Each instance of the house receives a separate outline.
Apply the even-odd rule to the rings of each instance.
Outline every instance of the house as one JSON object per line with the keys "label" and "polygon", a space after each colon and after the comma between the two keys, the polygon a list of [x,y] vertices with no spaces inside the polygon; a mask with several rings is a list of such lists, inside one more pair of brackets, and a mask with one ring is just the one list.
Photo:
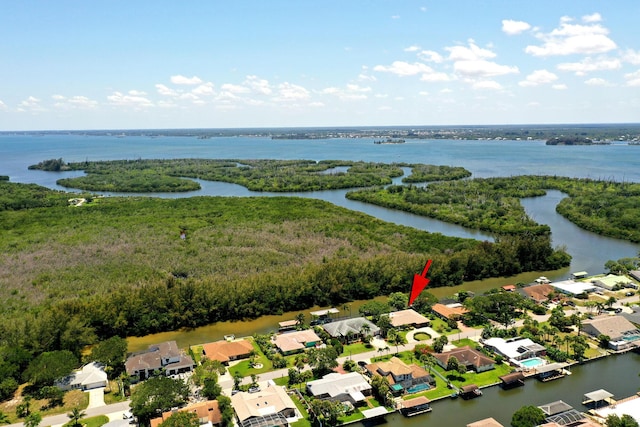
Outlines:
{"label": "house", "polygon": [[515,285],[509,284],[511,285],[506,285],[502,286],[502,289],[507,292],[513,292],[517,289]]}
{"label": "house", "polygon": [[182,408],[176,410],[164,412],[161,416],[150,420],[150,427],[158,427],[172,415],[177,412],[190,412],[195,413],[201,426],[213,427],[221,425],[222,421],[222,414],[219,408],[218,401],[216,400],[208,400],[210,401],[201,402]]}
{"label": "house", "polygon": [[231,397],[231,404],[235,411],[239,427],[271,426],[275,427],[284,426],[288,426],[297,420],[301,417],[294,403],[288,395],[283,387],[277,386],[270,386],[256,393],[239,392]]}
{"label": "house", "polygon": [[398,358],[392,357],[389,361],[367,364],[365,367],[369,376],[379,375],[384,377],[388,380],[393,392],[397,394],[405,392],[412,393],[425,390],[436,385],[435,380],[426,370],[416,365],[408,365]]}
{"label": "house", "polygon": [[572,426],[576,425],[580,425],[579,421],[583,420],[587,417],[582,413],[576,410],[570,405],[561,400],[560,400],[543,405],[538,406],[545,414],[547,423],[554,423],[561,426],[570,425]]}
{"label": "house", "polygon": [[429,326],[430,320],[426,317],[412,309],[403,310],[394,312],[388,314],[392,326],[396,328],[410,327],[417,328]]}
{"label": "house", "polygon": [[125,370],[130,377],[135,377],[139,380],[143,380],[163,370],[166,376],[192,371],[195,366],[193,359],[179,350],[175,341],[168,341],[158,344],[150,345],[146,351],[140,353],[136,353],[128,357],[125,363]]}
{"label": "house", "polygon": [[431,308],[432,312],[444,320],[455,319],[453,320],[458,320],[465,314],[469,312],[461,303],[452,303],[448,304],[436,303]]}
{"label": "house", "polygon": [[601,335],[609,336],[609,347],[615,350],[622,350],[640,344],[640,331],[628,320],[621,316],[602,315],[582,322],[582,331],[597,339]]}
{"label": "house", "polygon": [[489,418],[484,419],[471,423],[467,424],[466,427],[505,427],[493,418],[491,417]]}
{"label": "house", "polygon": [[273,338],[274,346],[284,355],[288,355],[304,351],[305,349],[314,347],[322,341],[313,330],[304,330],[302,331],[291,332],[277,335]]}
{"label": "house", "polygon": [[498,354],[511,361],[517,361],[546,355],[546,348],[528,338],[523,338],[517,337],[506,340],[498,337],[493,337],[482,341],[483,345]]}
{"label": "house", "polygon": [[326,399],[344,402],[350,402],[353,406],[365,402],[366,396],[370,396],[372,388],[369,382],[359,372],[351,372],[346,374],[334,373],[327,374],[321,379],[311,381],[307,383],[307,390],[309,394],[318,399]]}
{"label": "house", "polygon": [[577,282],[573,280],[566,280],[564,281],[554,282],[551,284],[555,290],[564,294],[569,295],[574,297],[580,294],[595,292],[597,288],[594,284],[586,282]]}
{"label": "house", "polygon": [[524,296],[534,301],[539,304],[545,302],[549,300],[549,295],[552,295],[555,291],[552,285],[545,283],[527,286],[520,289],[520,293]]}
{"label": "house", "polygon": [[423,413],[432,411],[432,409],[430,406],[430,400],[424,396],[419,396],[414,398],[400,401],[399,403],[400,407],[399,410],[402,415],[409,417]]}
{"label": "house", "polygon": [[472,370],[478,373],[490,370],[495,368],[495,361],[482,353],[468,346],[458,348],[442,353],[434,353],[433,355],[440,366],[446,369],[450,358],[454,357],[458,360],[459,364],[464,365],[467,371]]}
{"label": "house", "polygon": [[595,285],[601,288],[608,290],[613,290],[616,286],[625,287],[633,281],[625,276],[623,276],[610,274],[606,276],[594,279],[591,282]]}
{"label": "house", "polygon": [[217,360],[224,364],[227,364],[231,361],[248,358],[254,349],[253,345],[248,340],[240,339],[241,340],[230,341],[222,340],[205,344],[202,347],[202,351],[204,356],[211,360]]}
{"label": "house", "polygon": [[88,390],[107,386],[108,381],[107,376],[103,369],[103,365],[95,362],[83,366],[81,370],[74,372],[68,376],[55,382],[55,386],[65,391],[70,390]]}
{"label": "house", "polygon": [[367,334],[374,336],[378,335],[380,331],[380,328],[370,321],[362,317],[356,317],[324,324],[322,327],[331,337],[336,338],[343,342],[360,339],[363,333],[363,327],[368,330]]}

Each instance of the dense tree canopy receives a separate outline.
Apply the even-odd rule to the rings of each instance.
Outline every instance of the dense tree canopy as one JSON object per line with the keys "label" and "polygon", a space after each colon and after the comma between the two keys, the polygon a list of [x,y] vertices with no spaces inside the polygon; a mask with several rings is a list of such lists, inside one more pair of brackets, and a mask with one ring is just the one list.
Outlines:
{"label": "dense tree canopy", "polygon": [[189,395],[189,387],[182,381],[169,378],[165,376],[156,376],[149,379],[133,388],[131,396],[131,412],[142,422],[146,422],[151,418],[169,410],[173,407],[182,405],[186,402]]}
{"label": "dense tree canopy", "polygon": [[541,424],[545,421],[545,415],[543,411],[536,406],[524,406],[516,411],[512,416],[511,425],[513,427],[533,427],[537,426]]}
{"label": "dense tree canopy", "polygon": [[68,375],[78,366],[79,362],[75,355],[66,349],[59,351],[55,351],[45,352],[36,357],[29,365],[23,374],[23,379],[38,387],[53,385],[54,381],[62,378]]}

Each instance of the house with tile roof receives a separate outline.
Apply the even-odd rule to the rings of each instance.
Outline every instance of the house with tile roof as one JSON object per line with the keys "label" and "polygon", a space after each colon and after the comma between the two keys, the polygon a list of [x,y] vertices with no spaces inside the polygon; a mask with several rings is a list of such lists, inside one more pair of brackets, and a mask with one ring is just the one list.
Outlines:
{"label": "house with tile roof", "polygon": [[213,427],[222,425],[222,414],[219,408],[218,401],[216,400],[208,400],[210,401],[201,402],[171,411],[164,412],[161,416],[150,420],[150,427],[158,427],[172,415],[177,412],[188,412],[196,414],[196,416],[201,426]]}
{"label": "house with tile roof", "polygon": [[609,337],[609,346],[614,350],[622,350],[640,344],[640,331],[637,327],[624,317],[616,315],[604,315],[582,321],[582,331],[597,339],[601,335],[605,335]]}
{"label": "house with tile roof", "polygon": [[423,368],[414,364],[408,365],[400,359],[396,357],[392,357],[389,361],[383,361],[364,365],[369,376],[379,375],[385,377],[388,381],[394,393],[408,392],[412,387],[420,385],[428,385],[430,388],[435,386],[435,379]]}
{"label": "house with tile roof", "polygon": [[321,339],[313,330],[309,329],[307,330],[291,332],[275,335],[272,339],[274,346],[284,355],[288,355],[301,352],[308,348],[312,348],[321,343]]}
{"label": "house with tile roof", "polygon": [[202,347],[203,356],[211,360],[217,360],[224,364],[227,364],[231,361],[242,359],[250,357],[251,352],[255,350],[253,346],[247,339],[242,339],[231,341],[222,340],[204,344]]}
{"label": "house with tile roof", "polygon": [[191,371],[195,368],[195,364],[192,358],[181,351],[177,346],[176,341],[169,341],[158,344],[150,345],[146,351],[130,355],[125,362],[125,369],[128,375],[133,378],[139,380],[143,380],[157,373],[163,373],[168,376]]}
{"label": "house with tile roof", "polygon": [[370,321],[363,317],[356,317],[328,323],[322,325],[323,328],[331,337],[336,338],[343,342],[345,342],[351,337],[356,340],[361,338],[364,325],[368,326],[368,334],[375,336],[380,333],[380,328]]}
{"label": "house with tile roof", "polygon": [[533,300],[537,303],[541,303],[549,300],[549,295],[551,295],[555,292],[555,288],[551,285],[547,283],[542,283],[540,284],[531,285],[520,289],[521,294],[526,297]]}
{"label": "house with tile roof", "polygon": [[440,366],[446,369],[450,358],[455,357],[461,365],[465,366],[467,370],[472,370],[478,373],[490,370],[495,368],[495,361],[482,353],[468,346],[458,348],[442,353],[432,353]]}
{"label": "house with tile roof", "polygon": [[284,388],[279,386],[270,386],[256,393],[239,392],[231,397],[231,404],[235,411],[239,427],[274,426],[272,427],[286,426],[298,420],[301,416],[292,400],[286,392]]}
{"label": "house with tile roof", "polygon": [[445,320],[453,319],[458,321],[465,314],[469,312],[461,303],[452,303],[448,304],[436,303],[431,308],[432,312],[441,318]]}
{"label": "house with tile roof", "polygon": [[426,317],[412,309],[407,309],[394,312],[388,314],[391,324],[395,328],[405,328],[410,327],[417,328],[429,326],[430,320]]}

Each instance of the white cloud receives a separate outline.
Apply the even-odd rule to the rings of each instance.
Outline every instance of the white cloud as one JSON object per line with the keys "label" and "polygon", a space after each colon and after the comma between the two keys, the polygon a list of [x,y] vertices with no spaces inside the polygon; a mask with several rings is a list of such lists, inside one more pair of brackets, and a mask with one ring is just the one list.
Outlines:
{"label": "white cloud", "polygon": [[33,96],[29,96],[28,98],[20,102],[18,106],[17,111],[22,112],[39,112],[47,110],[40,105],[41,100]]}
{"label": "white cloud", "polygon": [[568,89],[567,85],[565,84],[556,84],[551,87],[555,90],[564,90]]}
{"label": "white cloud", "polygon": [[582,17],[583,22],[587,23],[591,23],[603,21],[602,20],[601,14],[596,12],[590,15],[586,15]]}
{"label": "white cloud", "polygon": [[344,89],[335,87],[331,87],[323,89],[320,93],[335,96],[342,100],[358,100],[367,98],[367,93],[373,90],[369,87],[362,87],[358,85],[354,84],[347,84]]}
{"label": "white cloud", "polygon": [[428,62],[440,63],[443,62],[444,57],[437,52],[429,50],[422,50],[418,55],[419,58]]}
{"label": "white cloud", "polygon": [[451,79],[446,73],[440,72],[433,72],[429,73],[424,73],[420,78],[421,81],[430,82],[435,82],[450,81]]}
{"label": "white cloud", "polygon": [[448,59],[454,61],[473,61],[483,59],[488,59],[493,58],[497,55],[495,53],[489,50],[478,47],[471,39],[469,42],[469,47],[459,45],[451,47],[445,47],[445,50],[449,51],[449,55]]}
{"label": "white cloud", "polygon": [[609,86],[609,84],[605,79],[599,78],[591,78],[583,82],[587,85],[592,86]]}
{"label": "white cloud", "polygon": [[213,95],[215,94],[214,89],[214,84],[210,82],[209,82],[202,84],[193,89],[191,92],[196,95]]}
{"label": "white cloud", "polygon": [[67,100],[68,104],[75,108],[82,109],[95,109],[98,105],[98,101],[92,100],[85,96],[73,96]]}
{"label": "white cloud", "polygon": [[248,75],[244,83],[246,85],[250,88],[255,92],[265,95],[270,95],[273,91],[271,86],[267,80],[261,79],[254,75]]}
{"label": "white cloud", "polygon": [[148,98],[139,95],[140,91],[133,90],[125,94],[118,91],[114,92],[112,95],[106,96],[110,104],[117,106],[133,107],[135,109],[142,109],[150,107],[153,107],[153,103]]}
{"label": "white cloud", "polygon": [[627,81],[627,85],[630,86],[637,87],[635,86],[640,86],[640,70],[637,71],[632,73],[625,74],[625,76],[624,76]]}
{"label": "white cloud", "polygon": [[622,57],[622,60],[629,63],[636,65],[640,64],[640,52],[632,49],[627,49],[624,53]]}
{"label": "white cloud", "polygon": [[221,86],[221,89],[226,92],[229,92],[234,94],[249,93],[250,89],[244,86],[227,83]]}
{"label": "white cloud", "polygon": [[301,86],[286,82],[278,85],[278,95],[276,99],[278,101],[282,101],[301,100],[308,99],[310,95],[308,90]]}
{"label": "white cloud", "polygon": [[509,35],[516,35],[528,30],[531,29],[531,25],[526,22],[522,21],[508,20],[502,20],[502,31]]}
{"label": "white cloud", "polygon": [[394,15],[390,17],[392,18],[391,19],[397,20],[395,19],[400,19],[400,16],[398,15]]}
{"label": "white cloud", "polygon": [[374,82],[378,79],[374,76],[363,73],[362,73],[360,74],[359,74],[357,79],[360,81],[370,81]]}
{"label": "white cloud", "polygon": [[582,76],[589,72],[598,71],[615,70],[622,67],[621,61],[616,58],[608,59],[610,58],[603,58],[596,60],[588,57],[580,62],[568,63],[562,63],[557,65],[557,68],[562,71],[574,72],[577,76]]}
{"label": "white cloud", "polygon": [[536,86],[551,83],[558,79],[557,75],[546,70],[542,69],[543,70],[537,70],[527,76],[524,80],[519,82],[518,84],[523,87]]}
{"label": "white cloud", "polygon": [[160,95],[168,96],[172,96],[173,97],[178,96],[178,93],[173,89],[169,88],[165,85],[161,84],[156,84],[155,87],[157,91]]}
{"label": "white cloud", "polygon": [[410,46],[406,48],[404,48],[405,53],[406,52],[415,52],[420,50],[420,48],[419,46],[413,45],[414,46]]}
{"label": "white cloud", "polygon": [[422,96],[428,96],[429,94],[429,92],[425,91],[420,91],[418,94]]}
{"label": "white cloud", "polygon": [[472,87],[473,89],[486,90],[500,90],[503,88],[502,87],[498,82],[490,80],[481,80],[483,81],[478,81],[473,83]]}
{"label": "white cloud", "polygon": [[400,76],[410,76],[425,73],[429,73],[433,72],[432,68],[422,63],[416,62],[412,64],[402,61],[394,61],[391,65],[387,66],[382,65],[378,65],[374,67],[374,71],[384,72],[388,72]]}
{"label": "white cloud", "polygon": [[133,96],[142,97],[147,95],[147,93],[143,91],[134,90],[130,90],[128,93],[128,94]]}
{"label": "white cloud", "polygon": [[609,30],[598,24],[581,25],[579,24],[570,24],[571,20],[565,17],[562,17],[560,27],[553,30],[549,33],[539,33],[535,36],[543,42],[540,46],[530,45],[526,47],[525,52],[534,56],[559,56],[575,54],[591,54],[604,53],[612,50],[617,47],[616,43],[608,37]]}
{"label": "white cloud", "polygon": [[56,100],[57,101],[61,101],[66,99],[67,98],[62,95],[56,94],[55,93],[52,97],[52,99]]}
{"label": "white cloud", "polygon": [[9,110],[8,109],[7,105],[1,100],[0,101],[0,110],[5,111]]}
{"label": "white cloud", "polygon": [[189,78],[181,75],[174,75],[176,76],[171,76],[171,81],[173,84],[184,85],[193,85],[200,84],[203,82],[202,81],[199,77],[195,76]]}
{"label": "white cloud", "polygon": [[454,63],[454,69],[456,73],[466,77],[490,77],[511,74],[515,74],[519,73],[518,67],[514,66],[501,65],[494,62],[483,60],[465,60],[463,61],[458,61]]}

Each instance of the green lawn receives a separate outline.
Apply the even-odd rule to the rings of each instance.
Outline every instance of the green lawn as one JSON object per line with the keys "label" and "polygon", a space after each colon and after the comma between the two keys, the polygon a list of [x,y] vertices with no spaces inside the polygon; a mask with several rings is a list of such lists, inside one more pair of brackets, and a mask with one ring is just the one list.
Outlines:
{"label": "green lawn", "polygon": [[341,356],[349,355],[349,354],[353,355],[367,352],[375,350],[375,349],[372,345],[359,342],[351,344],[345,345],[343,348],[343,352]]}
{"label": "green lawn", "polygon": [[476,348],[477,343],[471,339],[465,338],[464,339],[452,341],[452,344],[458,347],[468,346],[472,348]]}
{"label": "green lawn", "polygon": [[[84,427],[99,427],[109,422],[108,416],[103,415],[88,418],[84,418],[80,420],[80,424]],[[70,421],[62,427],[73,427],[74,424]]]}
{"label": "green lawn", "polygon": [[246,338],[251,342],[257,355],[255,359],[255,364],[262,364],[262,367],[258,369],[250,366],[250,360],[244,360],[228,368],[229,373],[233,376],[238,372],[243,377],[249,376],[253,374],[258,375],[267,372],[272,371],[273,369],[271,361],[264,355],[257,344],[250,338]]}
{"label": "green lawn", "polygon": [[414,339],[418,341],[422,341],[431,339],[432,337],[428,334],[425,332],[419,332],[415,334],[414,335]]}
{"label": "green lawn", "polygon": [[295,392],[291,397],[294,403],[300,412],[303,418],[290,425],[293,427],[311,427],[311,423],[309,419],[309,415],[307,410],[303,402],[302,403]]}

